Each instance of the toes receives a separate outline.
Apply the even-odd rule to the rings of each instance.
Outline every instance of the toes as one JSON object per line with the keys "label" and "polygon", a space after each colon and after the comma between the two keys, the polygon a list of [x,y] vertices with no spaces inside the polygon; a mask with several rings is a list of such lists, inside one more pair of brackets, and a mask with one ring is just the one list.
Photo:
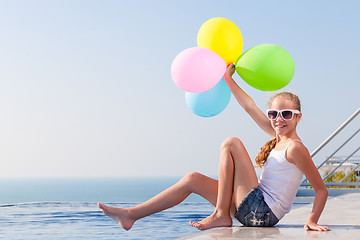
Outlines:
{"label": "toes", "polygon": [[195,222],[190,221],[189,223],[192,227],[199,228],[200,224],[201,223]]}
{"label": "toes", "polygon": [[98,207],[103,210],[106,210],[108,207],[106,205],[99,203],[98,202]]}
{"label": "toes", "polygon": [[201,226],[199,223],[199,225],[195,227],[199,230],[203,230],[202,224]]}
{"label": "toes", "polygon": [[202,230],[203,226],[204,225],[198,222],[194,222],[193,221],[192,226],[200,230]]}

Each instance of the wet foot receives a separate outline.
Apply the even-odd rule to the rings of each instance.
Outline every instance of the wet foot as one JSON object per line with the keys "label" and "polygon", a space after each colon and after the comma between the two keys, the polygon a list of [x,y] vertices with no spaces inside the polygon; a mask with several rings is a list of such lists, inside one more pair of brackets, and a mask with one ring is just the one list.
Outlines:
{"label": "wet foot", "polygon": [[103,204],[99,203],[98,202],[98,207],[102,210],[104,214],[118,222],[122,228],[126,230],[130,230],[133,225],[135,221],[136,220],[132,219],[127,209],[118,208],[114,207],[109,207]]}
{"label": "wet foot", "polygon": [[211,215],[199,222],[194,222],[190,221],[190,225],[199,229],[200,230],[204,230],[213,228],[218,227],[228,227],[232,226],[232,221],[230,216],[228,215],[224,215],[224,216],[214,213]]}

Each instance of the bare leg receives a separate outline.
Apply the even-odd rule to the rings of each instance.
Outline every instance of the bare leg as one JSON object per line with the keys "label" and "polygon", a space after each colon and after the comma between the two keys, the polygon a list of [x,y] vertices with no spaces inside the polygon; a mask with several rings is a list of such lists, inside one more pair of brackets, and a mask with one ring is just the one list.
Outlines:
{"label": "bare leg", "polygon": [[242,200],[251,189],[259,185],[254,168],[250,158],[245,148],[240,140],[232,137],[227,139],[222,146],[221,150],[219,168],[218,194],[216,207],[214,213],[200,222],[190,222],[191,225],[201,230],[217,227],[231,226],[232,224],[230,213],[235,211],[236,207],[240,204]]}
{"label": "bare leg", "polygon": [[115,220],[126,230],[130,230],[136,220],[172,207],[180,203],[188,197],[191,193],[195,193],[207,199],[212,204],[216,206],[218,186],[217,180],[212,179],[201,174],[193,172],[188,174],[177,183],[144,203],[132,208],[125,209],[121,208],[109,207],[98,202],[98,207],[108,216]]}

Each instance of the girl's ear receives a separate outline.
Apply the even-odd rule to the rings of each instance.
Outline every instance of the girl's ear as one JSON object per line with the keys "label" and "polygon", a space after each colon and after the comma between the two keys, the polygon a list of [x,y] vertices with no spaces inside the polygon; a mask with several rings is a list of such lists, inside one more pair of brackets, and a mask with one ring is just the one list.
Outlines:
{"label": "girl's ear", "polygon": [[302,113],[301,112],[298,114],[297,115],[296,117],[297,123],[299,123],[302,117]]}

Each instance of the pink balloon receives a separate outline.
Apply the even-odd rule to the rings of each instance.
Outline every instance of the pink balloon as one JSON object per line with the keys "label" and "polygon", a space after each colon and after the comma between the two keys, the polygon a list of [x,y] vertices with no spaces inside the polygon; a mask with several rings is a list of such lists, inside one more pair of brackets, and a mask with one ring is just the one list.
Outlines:
{"label": "pink balloon", "polygon": [[187,92],[197,93],[206,91],[212,88],[220,81],[224,74],[226,70],[226,64],[224,60],[218,55],[214,52],[208,49],[199,47],[195,47],[186,49],[178,54],[173,61],[171,68],[171,74],[174,81],[176,85]]}

